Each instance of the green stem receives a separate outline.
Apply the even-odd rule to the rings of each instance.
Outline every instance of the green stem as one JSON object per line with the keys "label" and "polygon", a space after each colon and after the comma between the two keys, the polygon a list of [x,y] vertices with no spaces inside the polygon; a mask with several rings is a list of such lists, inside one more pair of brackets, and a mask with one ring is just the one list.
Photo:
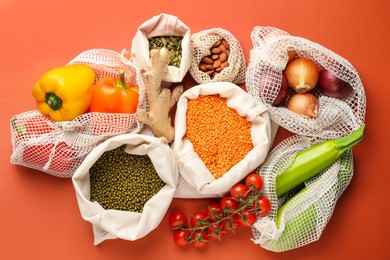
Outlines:
{"label": "green stem", "polygon": [[[252,196],[243,204],[233,212],[229,212],[229,214],[224,216],[224,217],[218,219],[217,221],[213,222],[204,221],[200,223],[204,223],[207,225],[197,225],[191,228],[181,227],[177,228],[183,230],[187,230],[191,232],[191,234],[197,230],[201,230],[202,231],[216,224],[218,225],[218,224],[231,218],[235,215],[239,213],[243,210],[247,208],[249,206],[253,204],[253,202],[257,200],[260,195],[261,197],[262,193],[261,192],[257,192],[254,196]],[[251,190],[247,191],[251,193]]]}
{"label": "green stem", "polygon": [[122,88],[126,90],[128,89],[128,87],[126,83],[125,76],[125,71],[123,70],[119,70],[119,81],[115,82],[115,86],[118,87]]}
{"label": "green stem", "polygon": [[62,108],[62,99],[55,94],[53,93],[46,93],[45,98],[45,103],[54,111],[58,110],[58,109]]}

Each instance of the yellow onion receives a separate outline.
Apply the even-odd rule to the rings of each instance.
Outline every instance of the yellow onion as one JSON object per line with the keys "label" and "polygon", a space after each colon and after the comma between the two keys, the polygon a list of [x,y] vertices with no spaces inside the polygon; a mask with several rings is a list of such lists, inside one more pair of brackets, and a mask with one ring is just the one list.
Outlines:
{"label": "yellow onion", "polygon": [[289,101],[287,105],[287,108],[291,111],[297,114],[310,117],[311,118],[316,118],[318,114],[319,104],[318,98],[313,94],[309,92],[307,93],[297,93],[292,96]]}
{"label": "yellow onion", "polygon": [[291,61],[287,66],[284,73],[286,77],[289,88],[290,87],[299,93],[304,93],[309,91],[313,89],[316,85],[318,81],[319,75],[319,71],[317,66],[312,60],[305,58],[300,57]]}

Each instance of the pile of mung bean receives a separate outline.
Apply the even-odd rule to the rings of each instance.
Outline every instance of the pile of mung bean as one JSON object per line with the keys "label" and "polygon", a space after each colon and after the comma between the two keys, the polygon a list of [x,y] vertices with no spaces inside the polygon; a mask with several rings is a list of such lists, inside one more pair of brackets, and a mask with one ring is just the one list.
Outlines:
{"label": "pile of mung bean", "polygon": [[147,155],[138,155],[128,154],[125,150],[125,145],[114,149],[104,152],[100,158],[96,161],[90,169],[90,201],[96,201],[105,209],[111,209],[135,212],[142,212],[145,203],[162,188],[165,184],[158,175],[150,159]]}
{"label": "pile of mung bean", "polygon": [[149,50],[156,49],[160,49],[164,47],[166,47],[170,52],[170,61],[169,65],[172,66],[180,67],[180,65],[182,57],[182,45],[181,47],[182,39],[184,37],[178,36],[155,36],[157,37],[153,37],[149,38]]}
{"label": "pile of mung bean", "polygon": [[227,106],[227,99],[223,98],[219,95],[202,95],[195,99],[189,99],[186,114],[186,133],[185,137],[192,143],[195,151],[206,166],[216,179],[221,177],[235,165],[245,157],[249,151],[253,149],[253,145],[251,135],[251,123],[237,113],[237,111]]}

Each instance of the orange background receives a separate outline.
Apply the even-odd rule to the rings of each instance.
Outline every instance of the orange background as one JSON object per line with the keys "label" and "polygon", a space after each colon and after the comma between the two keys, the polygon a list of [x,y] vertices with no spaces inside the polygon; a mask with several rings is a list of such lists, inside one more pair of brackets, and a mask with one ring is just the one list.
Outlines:
{"label": "orange background", "polygon": [[[269,1],[255,0],[228,1],[212,0],[201,0],[186,2],[181,0],[159,1],[137,0],[88,1],[76,0],[0,0],[0,72],[1,76],[0,105],[1,120],[0,145],[0,259],[161,259],[198,259],[202,257],[209,259],[314,259],[390,259],[388,248],[390,230],[389,225],[389,188],[390,177],[388,153],[390,143],[388,129],[389,119],[387,106],[390,92],[388,80],[390,25],[390,2],[386,0]],[[230,235],[225,237],[222,243],[214,242],[205,250],[200,251],[193,248],[181,249],[174,244],[166,216],[158,227],[147,236],[137,241],[109,240],[97,246],[93,246],[93,236],[91,224],[81,219],[71,179],[62,179],[40,172],[10,164],[11,146],[9,123],[12,116],[36,108],[31,93],[32,85],[48,70],[65,64],[84,50],[95,48],[111,49],[120,52],[123,48],[130,49],[132,39],[139,25],[153,16],[163,12],[177,16],[195,32],[216,27],[221,27],[231,32],[240,42],[248,62],[251,47],[250,32],[254,26],[273,26],[323,45],[350,61],[359,73],[366,91],[367,103],[365,140],[354,148],[355,169],[352,181],[338,202],[334,213],[319,241],[295,250],[282,253],[270,252],[251,242],[252,232],[248,229],[240,228],[236,236]],[[211,200],[207,199],[190,200],[174,199],[168,213],[175,209],[183,210],[188,216],[196,210],[203,210]],[[287,131],[279,129],[276,142],[290,135]],[[188,76],[184,84],[194,84]]]}

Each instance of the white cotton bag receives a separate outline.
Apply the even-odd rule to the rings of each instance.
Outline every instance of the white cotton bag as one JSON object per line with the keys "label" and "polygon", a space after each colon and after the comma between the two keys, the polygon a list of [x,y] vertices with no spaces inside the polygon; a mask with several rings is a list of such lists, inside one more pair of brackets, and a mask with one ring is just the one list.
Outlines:
{"label": "white cotton bag", "polygon": [[[243,50],[239,42],[232,33],[222,28],[212,28],[198,32],[191,35],[192,49],[192,63],[189,71],[191,75],[198,84],[203,84],[213,82],[230,82],[236,84],[242,84],[245,82],[246,62]],[[227,62],[228,60],[229,65],[218,73],[212,80],[211,77],[201,70],[199,69],[199,65],[203,57],[207,56],[211,54],[211,49],[216,42],[224,38],[230,47]]]}
{"label": "white cotton bag", "polygon": [[[220,197],[230,190],[230,188],[258,167],[265,159],[272,144],[276,129],[272,127],[266,106],[260,103],[238,86],[229,82],[219,82],[198,85],[191,88],[184,92],[178,101],[175,119],[175,139],[171,146],[176,157],[179,171],[181,177],[174,197],[189,198],[214,197]],[[237,111],[240,116],[244,117],[252,123],[251,132],[251,136],[254,148],[238,163],[234,166],[220,178],[216,179],[196,153],[190,141],[185,138],[186,130],[186,112],[189,99],[195,99],[201,95],[213,95],[218,94],[227,99],[227,106]]]}
{"label": "white cotton bag", "polygon": [[[172,152],[165,139],[156,137],[138,134],[125,134],[112,137],[95,148],[86,158],[73,176],[72,180],[75,189],[78,205],[83,219],[91,223],[93,227],[94,243],[96,245],[107,239],[112,239],[119,238],[133,241],[142,238],[156,228],[164,216],[172,200],[178,182],[179,176],[175,159]],[[166,185],[145,203],[142,213],[109,209],[105,210],[99,203],[90,201],[90,175],[89,170],[105,151],[111,150],[126,144],[125,151],[130,154],[139,155],[148,155],[152,162],[159,176]]]}
{"label": "white cotton bag", "polygon": [[182,51],[180,67],[172,66],[168,66],[168,70],[163,80],[165,82],[181,82],[188,71],[191,65],[192,54],[191,51],[191,33],[190,28],[175,16],[163,13],[153,17],[142,24],[138,29],[132,41],[131,53],[132,61],[138,65],[143,71],[149,71],[151,67],[149,44],[149,38],[159,36],[182,36],[183,38],[181,43]]}

